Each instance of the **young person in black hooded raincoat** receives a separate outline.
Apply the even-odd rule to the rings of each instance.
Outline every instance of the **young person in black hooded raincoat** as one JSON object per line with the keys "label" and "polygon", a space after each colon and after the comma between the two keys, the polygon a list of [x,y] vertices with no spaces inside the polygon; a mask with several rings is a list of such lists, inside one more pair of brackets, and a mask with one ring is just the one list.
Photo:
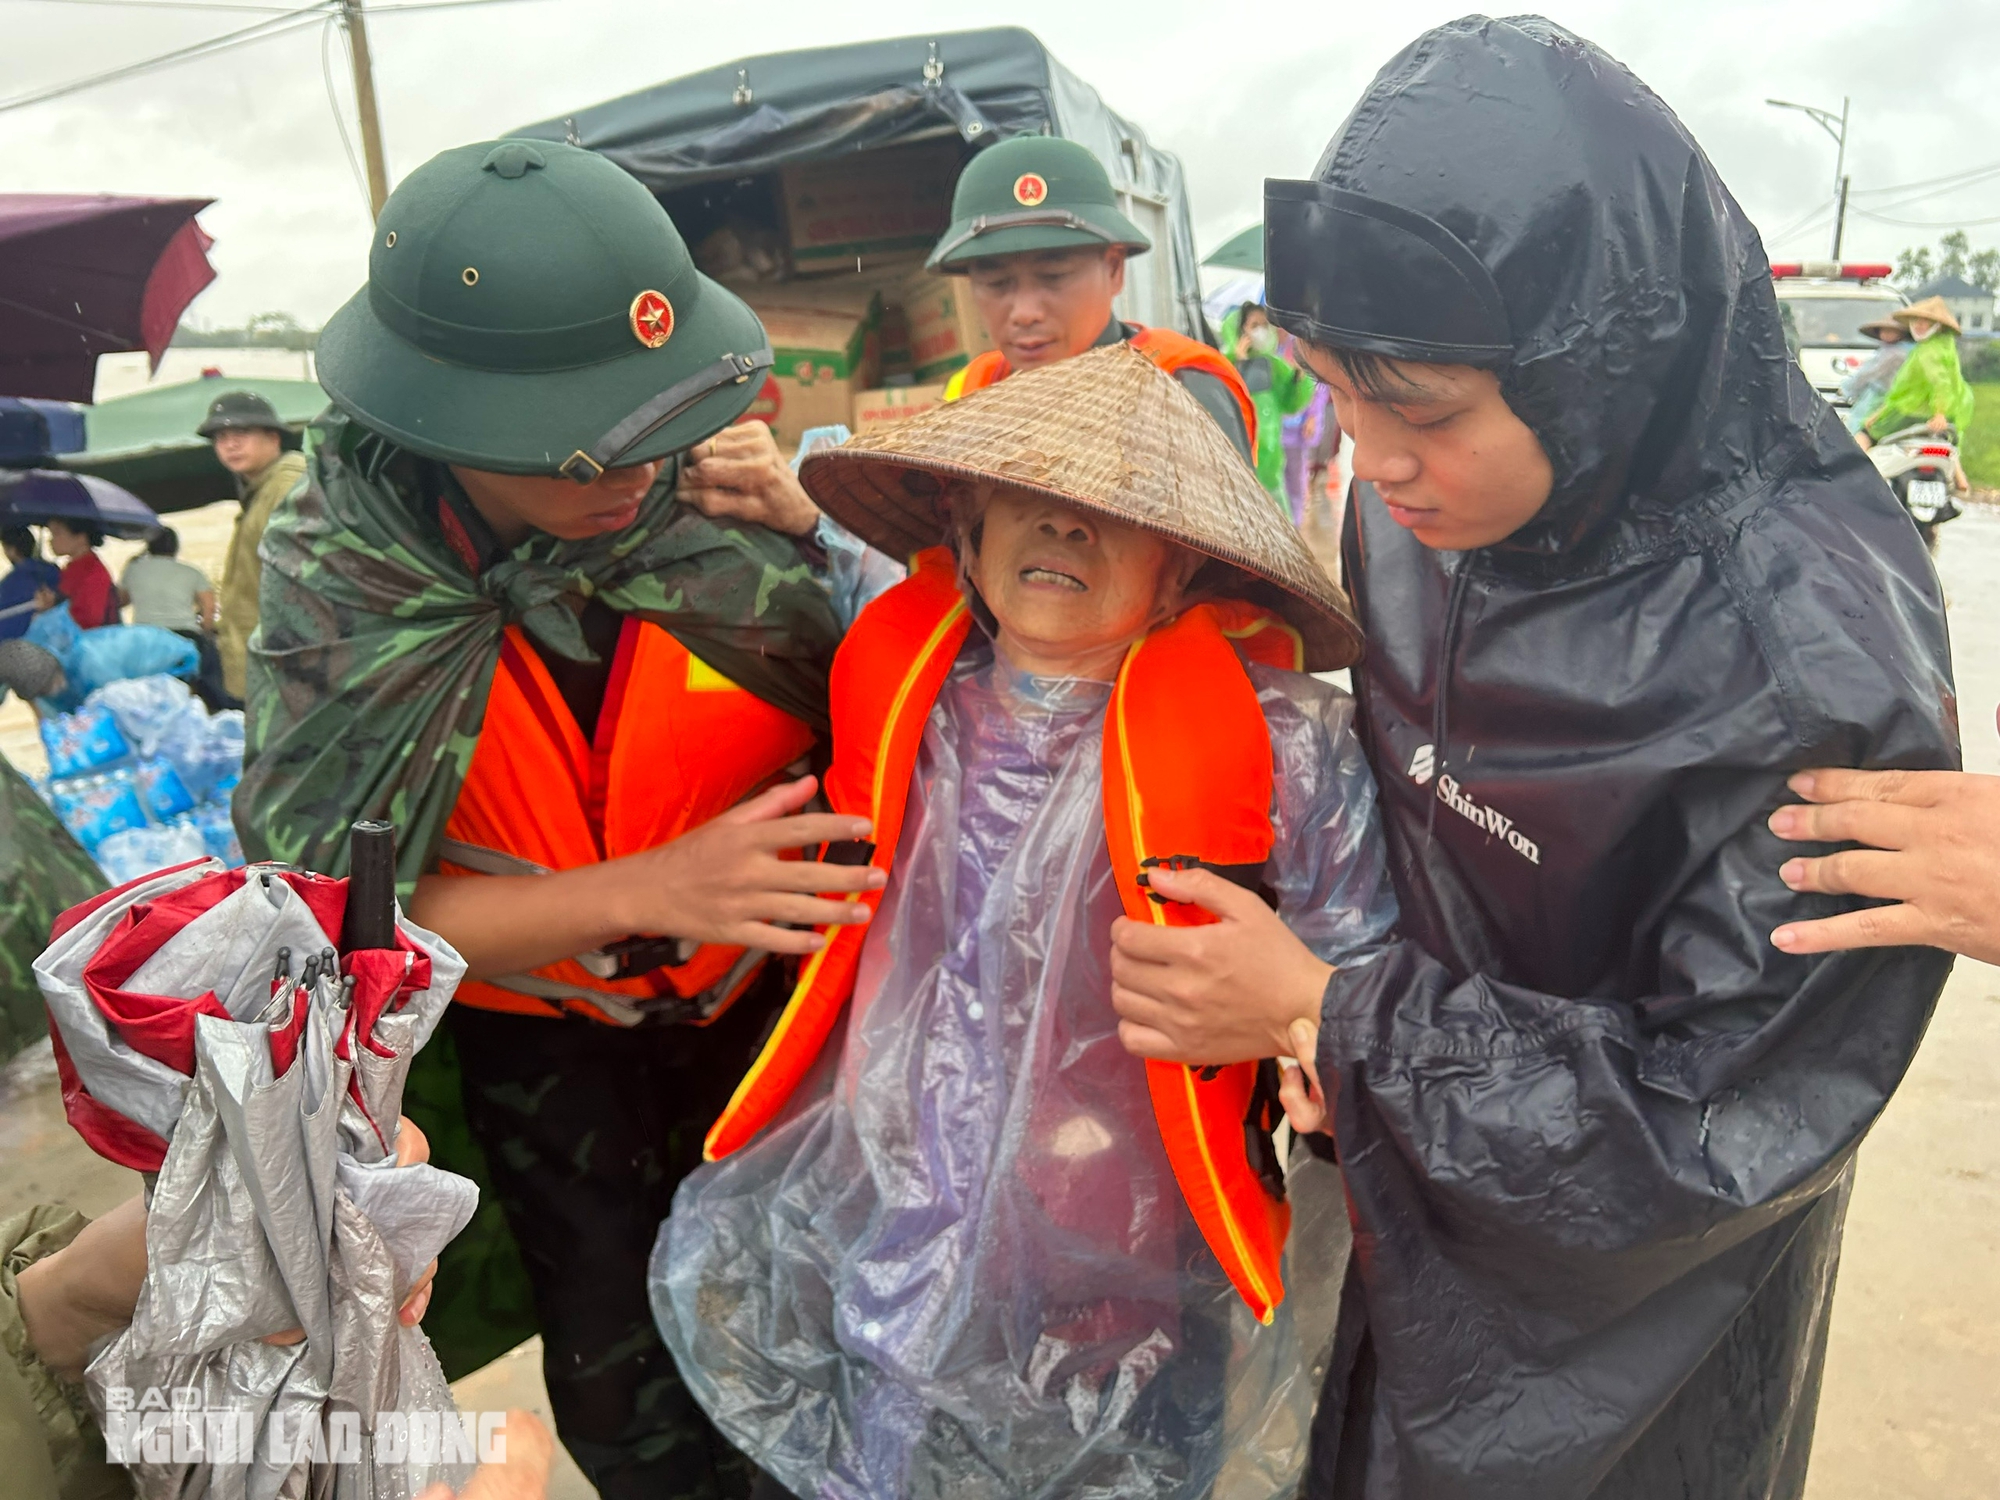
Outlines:
{"label": "young person in black hooded raincoat", "polygon": [[1155,888],[1217,912],[1215,926],[1114,930],[1114,997],[1131,1050],[1199,1064],[1314,1050],[1320,1091],[1287,1084],[1294,1117],[1331,1132],[1346,1178],[1356,1243],[1313,1443],[1308,1495],[1377,1500],[1763,1500],[1803,1490],[1853,1154],[1915,1052],[1951,960],[1917,947],[1792,956],[1771,945],[1773,928],[1856,904],[1787,890],[1777,869],[1797,851],[1766,827],[1792,772],[1820,765],[1951,769],[1959,759],[1942,599],[1916,530],[1787,352],[1764,249],[1710,164],[1668,108],[1612,58],[1547,22],[1468,18],[1427,33],[1381,71],[1309,181],[1267,183],[1267,294],[1273,320],[1297,334],[1357,445],[1343,561],[1370,643],[1355,685],[1391,850],[1403,939],[1374,961],[1336,973],[1314,964],[1255,898],[1202,871],[1155,873]]}

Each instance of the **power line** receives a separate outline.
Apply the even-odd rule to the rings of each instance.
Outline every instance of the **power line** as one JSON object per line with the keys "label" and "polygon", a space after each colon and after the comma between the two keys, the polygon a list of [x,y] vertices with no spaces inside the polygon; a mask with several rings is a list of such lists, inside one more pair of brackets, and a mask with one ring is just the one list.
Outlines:
{"label": "power line", "polygon": [[1950,186],[1968,178],[1981,177],[2000,171],[2000,161],[1987,165],[1941,176],[1902,184],[1853,190],[1853,196],[1893,194],[1920,188],[1927,188],[1940,185]]}
{"label": "power line", "polygon": [[1938,221],[1915,221],[1892,217],[1856,207],[1852,210],[1874,221],[1906,228],[1935,229],[1949,229],[1979,227],[2000,223],[2000,215],[1976,219],[1958,219]]}
{"label": "power line", "polygon": [[[313,0],[304,6],[287,8],[209,3],[204,0],[36,0],[40,3],[87,5],[119,5],[139,9],[205,9],[267,14],[268,19],[156,56],[0,101],[0,114],[188,61],[193,61],[233,47],[286,35],[319,21],[339,0]],[[519,3],[523,0],[413,0],[407,3],[370,7],[369,15],[455,9],[490,4]]]}
{"label": "power line", "polygon": [[61,97],[252,42],[265,40],[318,22],[330,0],[315,0],[310,4],[229,33],[225,33],[167,53],[0,101],[0,114]]}
{"label": "power line", "polygon": [[372,207],[370,196],[345,125],[344,114],[338,99],[330,66],[329,45],[332,34],[339,24],[337,16],[329,15],[322,29],[320,52],[323,79],[329,105],[354,182],[364,204]]}
{"label": "power line", "polygon": [[190,11],[279,15],[291,13],[296,8],[276,5],[225,3],[221,0],[29,0],[37,3],[168,11]]}

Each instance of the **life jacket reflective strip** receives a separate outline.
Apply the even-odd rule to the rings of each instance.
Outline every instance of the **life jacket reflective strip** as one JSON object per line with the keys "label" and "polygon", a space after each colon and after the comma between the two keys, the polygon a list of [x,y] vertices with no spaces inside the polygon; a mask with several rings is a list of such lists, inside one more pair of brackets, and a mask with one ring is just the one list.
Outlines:
{"label": "life jacket reflective strip", "polygon": [[[445,838],[553,870],[571,869],[655,848],[727,810],[777,777],[811,748],[814,734],[806,725],[743,690],[689,652],[669,631],[630,616],[624,623],[593,741],[586,741],[542,660],[516,625],[507,629],[473,760],[445,830]],[[534,978],[627,1001],[699,996],[730,974],[744,956],[742,948],[711,944],[698,947],[684,961],[629,979],[601,979],[571,958],[534,970]],[[455,998],[478,1008],[541,1015],[567,1009],[616,1024],[619,1016],[585,1000],[548,1001],[490,983],[470,981],[460,984]],[[447,857],[439,861],[443,874],[477,874]],[[755,972],[741,976],[724,1002],[745,990]]]}
{"label": "life jacket reflective strip", "polygon": [[[1105,834],[1126,914],[1135,920],[1183,926],[1213,920],[1198,907],[1154,903],[1139,882],[1146,859],[1184,855],[1218,865],[1263,866],[1271,849],[1271,741],[1256,694],[1235,651],[1297,671],[1304,654],[1297,632],[1254,606],[1234,601],[1193,607],[1128,651],[1107,707],[1104,747]],[[949,551],[935,547],[917,555],[911,577],[865,609],[836,655],[831,684],[836,753],[827,789],[836,810],[871,816],[876,841],[870,863],[890,870],[925,724],[971,624]],[[1198,1072],[1175,1064],[1147,1063],[1148,1089],[1170,1164],[1197,1226],[1251,1310],[1267,1322],[1284,1294],[1279,1270],[1290,1210],[1268,1191],[1247,1154],[1245,1125],[1257,1087],[1256,1063]],[[709,1134],[705,1152],[712,1161],[738,1150],[774,1118],[813,1065],[853,988],[865,927],[836,927],[806,969],[765,1050]],[[859,898],[878,906],[879,892]]]}
{"label": "life jacket reflective strip", "polygon": [[[1198,369],[1222,381],[1235,399],[1243,417],[1250,453],[1256,453],[1258,425],[1255,407],[1239,372],[1217,350],[1168,328],[1142,327],[1128,342],[1169,374],[1185,369]],[[948,402],[1001,381],[1013,372],[1010,363],[998,350],[989,350],[975,357],[948,380],[943,397]]]}

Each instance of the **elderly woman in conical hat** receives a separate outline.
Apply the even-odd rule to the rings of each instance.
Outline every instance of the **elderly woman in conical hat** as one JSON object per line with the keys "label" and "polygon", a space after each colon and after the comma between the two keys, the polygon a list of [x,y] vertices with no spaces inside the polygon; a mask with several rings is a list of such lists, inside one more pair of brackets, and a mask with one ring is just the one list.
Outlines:
{"label": "elderly woman in conical hat", "polygon": [[655,1311],[691,1389],[782,1495],[1207,1495],[1226,1460],[1255,1496],[1295,1488],[1310,1397],[1285,1291],[1286,1174],[1275,1147],[1277,1061],[1198,1071],[1143,1063],[1121,1044],[1111,996],[1109,929],[1118,917],[1175,926],[1213,918],[1156,896],[1153,873],[1198,865],[1221,872],[1260,915],[1271,905],[1322,961],[1363,962],[1395,916],[1346,694],[1305,674],[1353,662],[1361,643],[1342,597],[1196,402],[1141,355],[1115,345],[1039,370],[806,461],[802,480],[825,511],[883,551],[913,557],[911,577],[863,611],[835,660],[830,801],[871,821],[871,838],[827,853],[886,873],[869,923],[831,929],[707,1145],[711,1162],[684,1185],[654,1254]]}

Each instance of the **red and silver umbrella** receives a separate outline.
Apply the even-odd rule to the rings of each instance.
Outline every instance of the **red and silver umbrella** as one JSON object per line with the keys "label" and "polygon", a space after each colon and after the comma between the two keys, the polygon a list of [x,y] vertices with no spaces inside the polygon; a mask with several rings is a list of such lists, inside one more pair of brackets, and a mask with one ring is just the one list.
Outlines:
{"label": "red and silver umbrella", "polygon": [[[249,1500],[308,1493],[360,1500],[413,1495],[438,1478],[462,1483],[471,1469],[409,1445],[410,1418],[456,1421],[449,1389],[422,1331],[399,1324],[397,1309],[426,1266],[472,1216],[478,1192],[468,1180],[426,1165],[398,1166],[394,1146],[408,1063],[436,1027],[464,966],[450,946],[395,914],[392,843],[384,825],[357,825],[354,878],[340,881],[268,864],[230,871],[211,859],[151,874],[66,912],[38,964],[69,1120],[99,1154],[148,1174],[147,1276],[131,1325],[91,1361],[87,1385],[114,1441],[146,1412],[136,1393],[180,1391],[195,1433],[248,1452],[182,1451],[133,1465],[134,1486],[146,1500]],[[305,1337],[282,1345],[267,1340],[298,1329]]]}

